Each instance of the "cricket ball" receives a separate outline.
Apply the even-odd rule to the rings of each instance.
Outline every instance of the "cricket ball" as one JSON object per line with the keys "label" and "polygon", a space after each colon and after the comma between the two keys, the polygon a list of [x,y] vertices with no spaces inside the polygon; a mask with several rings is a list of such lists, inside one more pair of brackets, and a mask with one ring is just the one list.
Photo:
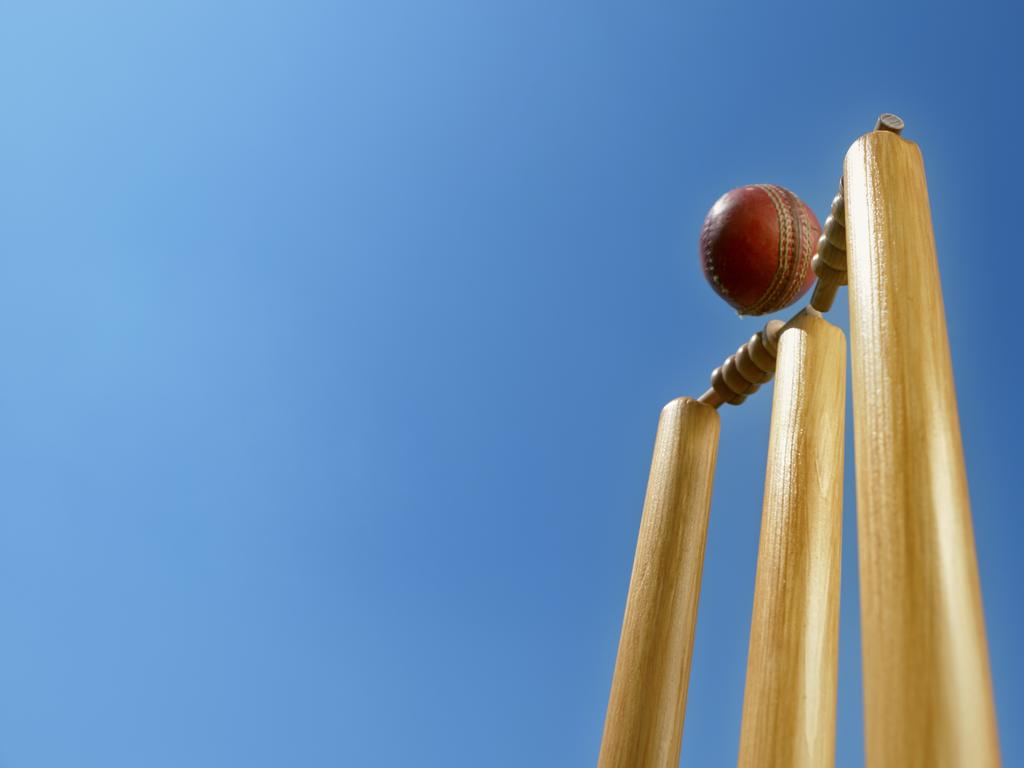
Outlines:
{"label": "cricket ball", "polygon": [[704,274],[712,288],[742,315],[760,315],[778,311],[794,303],[808,290],[814,281],[812,261],[821,232],[820,224],[812,211],[791,191],[775,185],[756,184],[733,189],[718,199],[707,215],[700,233],[699,248]]}

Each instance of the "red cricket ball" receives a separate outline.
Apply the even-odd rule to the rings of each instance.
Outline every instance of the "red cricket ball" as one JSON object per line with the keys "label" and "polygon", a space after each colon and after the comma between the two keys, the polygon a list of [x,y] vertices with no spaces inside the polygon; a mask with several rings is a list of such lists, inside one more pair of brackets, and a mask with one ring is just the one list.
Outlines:
{"label": "red cricket ball", "polygon": [[821,227],[814,213],[791,191],[775,185],[757,184],[730,190],[717,201],[707,215],[700,234],[700,254],[705,277],[716,292],[743,315],[760,315],[775,312],[795,302],[811,287],[815,277],[811,264],[821,232]]}

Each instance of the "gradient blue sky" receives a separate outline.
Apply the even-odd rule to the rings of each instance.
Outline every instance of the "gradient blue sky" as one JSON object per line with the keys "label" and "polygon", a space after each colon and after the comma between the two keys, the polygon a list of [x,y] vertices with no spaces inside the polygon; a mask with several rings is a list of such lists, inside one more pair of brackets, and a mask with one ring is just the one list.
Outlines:
{"label": "gradient blue sky", "polygon": [[[969,2],[923,13],[890,3],[830,4],[527,2],[48,2],[0,3],[0,346],[0,767],[587,766],[595,763],[657,418],[663,402],[704,390],[709,370],[761,324],[738,318],[702,281],[695,248],[703,213],[725,189],[770,181],[794,189],[824,219],[848,145],[884,110],[901,113],[926,156],[958,387],[1005,762],[1024,765],[1021,476],[1020,253],[1021,18],[1007,6]],[[727,766],[736,760],[771,392],[724,415],[683,752],[688,766]],[[837,764],[857,767],[863,759],[851,434],[848,442]],[[846,327],[845,295],[831,317]]]}

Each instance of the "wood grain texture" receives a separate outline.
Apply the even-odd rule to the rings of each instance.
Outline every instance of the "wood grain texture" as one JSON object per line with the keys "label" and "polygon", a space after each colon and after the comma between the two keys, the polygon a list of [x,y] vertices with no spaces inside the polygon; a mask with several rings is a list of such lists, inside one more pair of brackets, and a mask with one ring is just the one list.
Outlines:
{"label": "wood grain texture", "polygon": [[806,309],[787,324],[779,343],[774,394],[738,764],[744,768],[833,766],[834,758],[840,581],[846,366],[846,342],[841,330]]}
{"label": "wood grain texture", "polygon": [[855,436],[867,765],[984,768],[1001,763],[969,502],[945,317],[922,156],[916,144],[880,130],[861,137],[846,155],[845,172]]}
{"label": "wood grain texture", "polygon": [[689,673],[720,424],[716,409],[689,398],[678,398],[664,407],[660,418],[607,713],[598,768],[674,768],[678,766]]}

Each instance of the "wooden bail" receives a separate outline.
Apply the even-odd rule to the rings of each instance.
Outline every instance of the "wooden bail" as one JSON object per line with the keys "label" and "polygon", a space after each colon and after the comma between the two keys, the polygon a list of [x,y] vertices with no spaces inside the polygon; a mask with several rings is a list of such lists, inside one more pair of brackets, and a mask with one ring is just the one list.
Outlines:
{"label": "wooden bail", "polygon": [[[823,226],[823,233],[818,242],[818,251],[812,262],[813,269],[818,279],[811,298],[810,306],[821,313],[827,312],[831,309],[840,286],[847,285],[847,245],[846,240],[844,186],[841,178],[838,194],[832,200],[830,213]],[[876,122],[875,131],[887,131],[898,135],[904,130],[904,121],[899,116],[884,112]]]}
{"label": "wooden bail", "polygon": [[680,398],[665,405],[660,418],[608,706],[598,768],[677,768],[678,764],[708,521],[711,493],[721,421],[715,409],[689,398]]}
{"label": "wooden bail", "polygon": [[970,509],[945,316],[922,157],[917,145],[889,131],[875,131],[860,138],[846,154],[845,177],[853,382],[866,745],[868,766],[950,766],[986,768],[1000,764],[996,723]]}
{"label": "wooden bail", "polygon": [[836,694],[837,687],[846,365],[846,346],[843,332],[809,310],[796,316],[781,334],[773,402],[760,541],[756,576],[739,757],[740,768],[834,766]]}
{"label": "wooden bail", "polygon": [[844,192],[842,182],[838,192],[832,201],[830,213],[823,226],[823,232],[818,243],[818,250],[812,261],[812,266],[818,279],[811,297],[810,305],[819,312],[826,312],[831,309],[840,286],[847,284],[847,266]]}
{"label": "wooden bail", "polygon": [[738,405],[745,401],[748,396],[758,390],[760,386],[770,380],[774,374],[776,361],[778,338],[784,326],[782,321],[773,319],[766,324],[763,330],[755,334],[719,367],[714,370],[711,376],[711,388],[700,397],[700,401],[716,408],[725,403]]}

